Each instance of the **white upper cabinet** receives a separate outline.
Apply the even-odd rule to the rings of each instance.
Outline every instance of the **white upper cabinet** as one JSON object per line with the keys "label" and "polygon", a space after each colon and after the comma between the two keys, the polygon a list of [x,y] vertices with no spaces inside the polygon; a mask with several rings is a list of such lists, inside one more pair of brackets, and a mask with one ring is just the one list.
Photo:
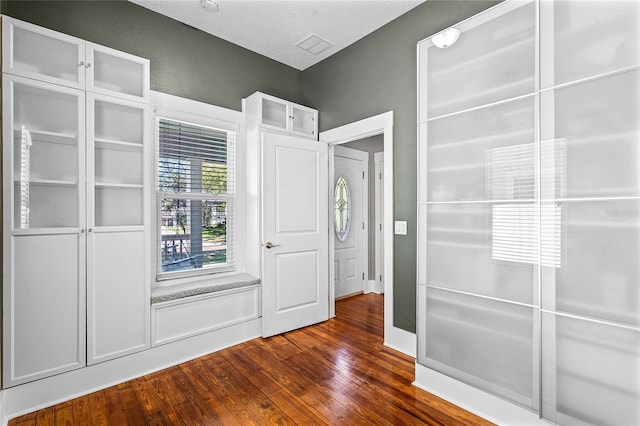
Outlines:
{"label": "white upper cabinet", "polygon": [[92,43],[86,42],[86,49],[87,69],[86,80],[87,90],[94,92],[135,100],[149,101],[149,83],[150,67],[149,60]]}
{"label": "white upper cabinet", "polygon": [[297,104],[275,97],[258,92],[247,98],[247,106],[257,111],[257,116],[260,120],[258,124],[263,128],[309,138],[317,139],[317,110]]}
{"label": "white upper cabinet", "polygon": [[3,53],[3,72],[66,86],[143,102],[147,102],[149,98],[149,60],[121,52],[5,16],[2,19]]}

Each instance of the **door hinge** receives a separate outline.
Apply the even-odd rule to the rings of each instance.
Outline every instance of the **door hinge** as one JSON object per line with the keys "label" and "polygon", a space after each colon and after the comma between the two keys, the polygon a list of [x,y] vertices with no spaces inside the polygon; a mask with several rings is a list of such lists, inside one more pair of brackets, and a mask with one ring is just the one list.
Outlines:
{"label": "door hinge", "polygon": [[379,174],[379,178],[381,181],[382,177],[382,172],[380,172]]}
{"label": "door hinge", "polygon": [[362,226],[363,231],[365,228],[365,224],[363,221]]}
{"label": "door hinge", "polygon": [[380,224],[379,227],[380,231],[382,231],[382,224]]}
{"label": "door hinge", "polygon": [[380,275],[379,278],[380,282],[382,282],[382,275]]}
{"label": "door hinge", "polygon": [[365,173],[366,172],[362,171],[362,176],[363,180],[365,177]]}
{"label": "door hinge", "polygon": [[365,279],[365,275],[363,271],[362,276],[363,281]]}

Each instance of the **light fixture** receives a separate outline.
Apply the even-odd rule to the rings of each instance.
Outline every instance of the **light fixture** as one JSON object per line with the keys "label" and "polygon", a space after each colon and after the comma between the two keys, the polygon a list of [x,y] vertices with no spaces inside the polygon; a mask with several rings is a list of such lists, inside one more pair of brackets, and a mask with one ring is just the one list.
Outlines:
{"label": "light fixture", "polygon": [[201,0],[201,6],[206,10],[214,13],[219,11],[219,6],[217,2],[213,0]]}
{"label": "light fixture", "polygon": [[449,47],[455,43],[458,39],[460,35],[460,31],[452,27],[433,36],[431,40],[434,45],[439,48],[445,48]]}

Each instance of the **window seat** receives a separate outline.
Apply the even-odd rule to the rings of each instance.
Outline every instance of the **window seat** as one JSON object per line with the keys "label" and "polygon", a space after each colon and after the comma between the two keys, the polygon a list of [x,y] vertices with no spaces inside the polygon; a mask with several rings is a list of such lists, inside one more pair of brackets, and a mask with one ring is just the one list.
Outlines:
{"label": "window seat", "polygon": [[221,277],[210,278],[205,280],[194,282],[163,287],[155,287],[151,289],[151,304],[153,305],[158,303],[172,301],[193,296],[250,286],[260,284],[261,280],[246,273],[242,273]]}

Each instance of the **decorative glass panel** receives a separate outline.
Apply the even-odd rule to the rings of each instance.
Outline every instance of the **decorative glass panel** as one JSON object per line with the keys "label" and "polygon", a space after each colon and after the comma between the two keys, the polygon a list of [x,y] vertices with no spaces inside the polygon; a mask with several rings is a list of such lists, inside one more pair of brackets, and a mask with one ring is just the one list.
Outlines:
{"label": "decorative glass panel", "polygon": [[342,176],[338,178],[335,187],[335,229],[336,235],[339,241],[343,242],[346,240],[349,233],[350,225],[351,203],[351,196],[349,186],[346,178]]}

